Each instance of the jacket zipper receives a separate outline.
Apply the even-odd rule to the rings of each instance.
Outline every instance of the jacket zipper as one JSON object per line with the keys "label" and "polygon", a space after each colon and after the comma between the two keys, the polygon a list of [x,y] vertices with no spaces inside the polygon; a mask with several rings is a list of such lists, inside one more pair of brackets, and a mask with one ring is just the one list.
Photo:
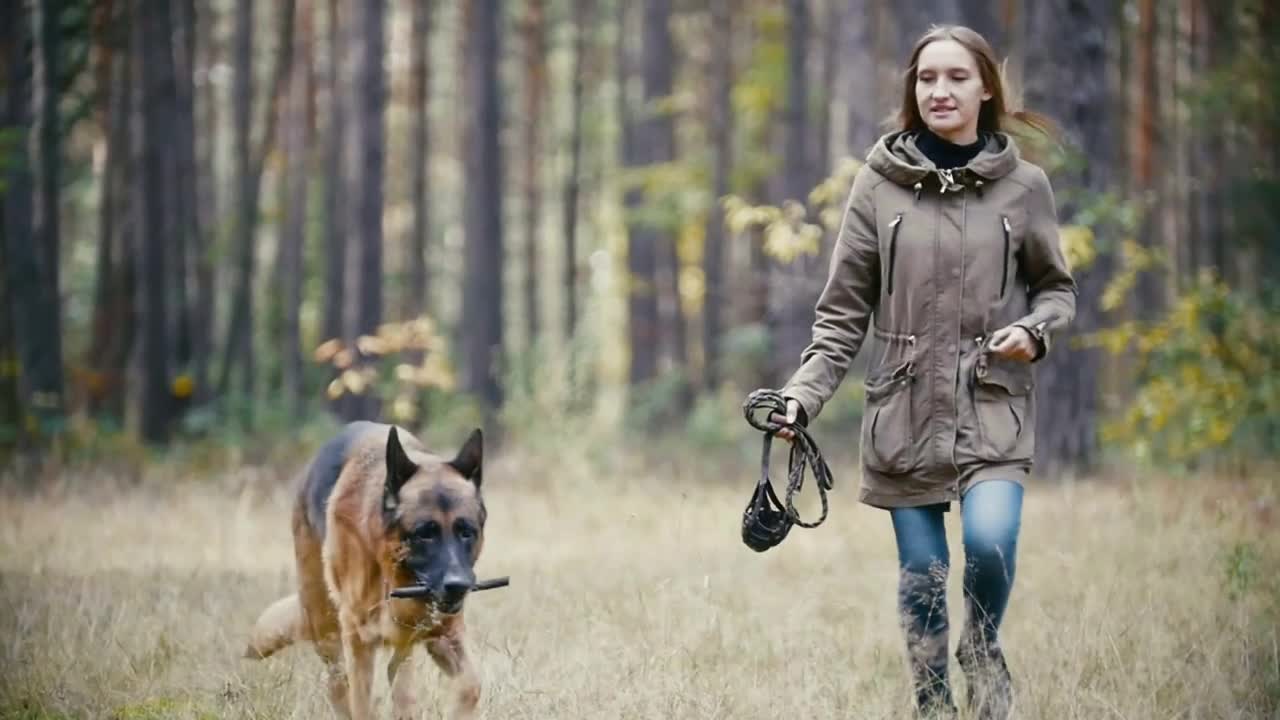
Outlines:
{"label": "jacket zipper", "polygon": [[1008,260],[1010,247],[1010,240],[1011,230],[1010,223],[1007,216],[1001,216],[1003,231],[1004,246],[1003,251],[1002,278],[999,299],[1003,300],[1007,287]]}
{"label": "jacket zipper", "polygon": [[897,213],[896,218],[889,224],[892,229],[890,248],[890,253],[888,275],[887,294],[891,296],[893,292],[894,268],[896,260],[896,246],[899,230],[903,217],[903,213]]}

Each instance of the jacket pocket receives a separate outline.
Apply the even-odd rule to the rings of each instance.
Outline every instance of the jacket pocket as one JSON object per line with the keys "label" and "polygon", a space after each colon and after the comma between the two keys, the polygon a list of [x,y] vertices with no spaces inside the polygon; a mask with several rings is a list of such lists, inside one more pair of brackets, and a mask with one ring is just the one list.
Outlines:
{"label": "jacket pocket", "polygon": [[1031,366],[1025,363],[984,354],[977,363],[974,374],[973,399],[978,435],[977,456],[989,461],[1010,460],[1024,432],[1028,401],[1033,388]]}
{"label": "jacket pocket", "polygon": [[895,219],[890,222],[891,236],[889,246],[889,257],[887,277],[887,294],[891,296],[893,294],[894,282],[894,273],[896,262],[896,251],[899,231],[903,218],[903,213],[897,213]]}
{"label": "jacket pocket", "polygon": [[864,465],[873,470],[884,473],[895,474],[907,472],[914,467],[914,430],[911,387],[915,377],[914,363],[909,361],[884,367],[869,375],[865,383],[865,410],[862,424],[861,449]]}

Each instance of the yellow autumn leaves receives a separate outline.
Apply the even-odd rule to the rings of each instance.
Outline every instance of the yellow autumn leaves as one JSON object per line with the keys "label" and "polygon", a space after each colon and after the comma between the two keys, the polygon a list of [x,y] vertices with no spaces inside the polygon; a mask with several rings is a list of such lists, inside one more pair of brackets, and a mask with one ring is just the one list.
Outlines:
{"label": "yellow autumn leaves", "polygon": [[391,396],[391,414],[398,420],[411,420],[416,414],[412,391],[429,388],[452,390],[455,385],[455,374],[447,359],[447,341],[431,318],[424,316],[409,321],[381,324],[375,334],[359,336],[350,347],[340,339],[331,337],[313,350],[313,359],[319,363],[332,365],[338,372],[326,389],[329,399],[336,399],[347,393],[360,395],[373,391],[380,379],[380,374],[387,371],[387,362],[374,362],[379,359],[388,360],[402,354],[413,361],[397,363],[390,367],[390,373],[396,384]]}
{"label": "yellow autumn leaves", "polygon": [[[1266,306],[1245,300],[1212,274],[1205,272],[1191,289],[1182,295],[1162,318],[1152,323],[1127,322],[1094,334],[1087,343],[1115,355],[1126,354],[1136,362],[1139,382],[1132,401],[1121,414],[1102,426],[1102,440],[1127,445],[1141,457],[1183,462],[1226,447],[1241,439],[1242,431],[1252,425],[1274,423],[1280,414],[1280,328]],[[1130,282],[1122,269],[1115,282]]]}

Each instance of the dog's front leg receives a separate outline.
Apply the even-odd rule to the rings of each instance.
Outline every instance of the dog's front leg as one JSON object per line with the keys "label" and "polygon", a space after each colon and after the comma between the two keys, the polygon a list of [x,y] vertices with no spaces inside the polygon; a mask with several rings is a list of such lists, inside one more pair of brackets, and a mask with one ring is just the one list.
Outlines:
{"label": "dog's front leg", "polygon": [[479,700],[481,690],[479,679],[470,662],[460,636],[456,634],[451,634],[432,639],[427,643],[428,652],[445,675],[454,679],[458,683],[457,699],[453,718],[461,720],[473,717]]}
{"label": "dog's front leg", "polygon": [[358,619],[351,613],[344,611],[341,616],[343,651],[343,658],[349,685],[348,692],[352,720],[373,720],[371,699],[375,645],[361,636],[361,629]]}
{"label": "dog's front leg", "polygon": [[412,654],[413,646],[410,642],[396,647],[393,656],[387,666],[388,680],[391,687],[395,720],[410,720],[416,716],[416,701],[415,689],[417,661]]}

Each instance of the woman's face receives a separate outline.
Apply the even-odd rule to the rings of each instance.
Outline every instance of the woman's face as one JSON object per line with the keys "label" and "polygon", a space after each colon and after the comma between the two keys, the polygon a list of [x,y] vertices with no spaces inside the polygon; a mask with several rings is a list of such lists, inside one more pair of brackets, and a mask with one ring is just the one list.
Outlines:
{"label": "woman's face", "polygon": [[936,134],[958,144],[971,144],[977,140],[977,125],[982,102],[992,97],[982,81],[975,59],[967,49],[956,41],[947,39],[931,42],[922,49],[917,61],[916,98],[919,111],[927,127]]}

